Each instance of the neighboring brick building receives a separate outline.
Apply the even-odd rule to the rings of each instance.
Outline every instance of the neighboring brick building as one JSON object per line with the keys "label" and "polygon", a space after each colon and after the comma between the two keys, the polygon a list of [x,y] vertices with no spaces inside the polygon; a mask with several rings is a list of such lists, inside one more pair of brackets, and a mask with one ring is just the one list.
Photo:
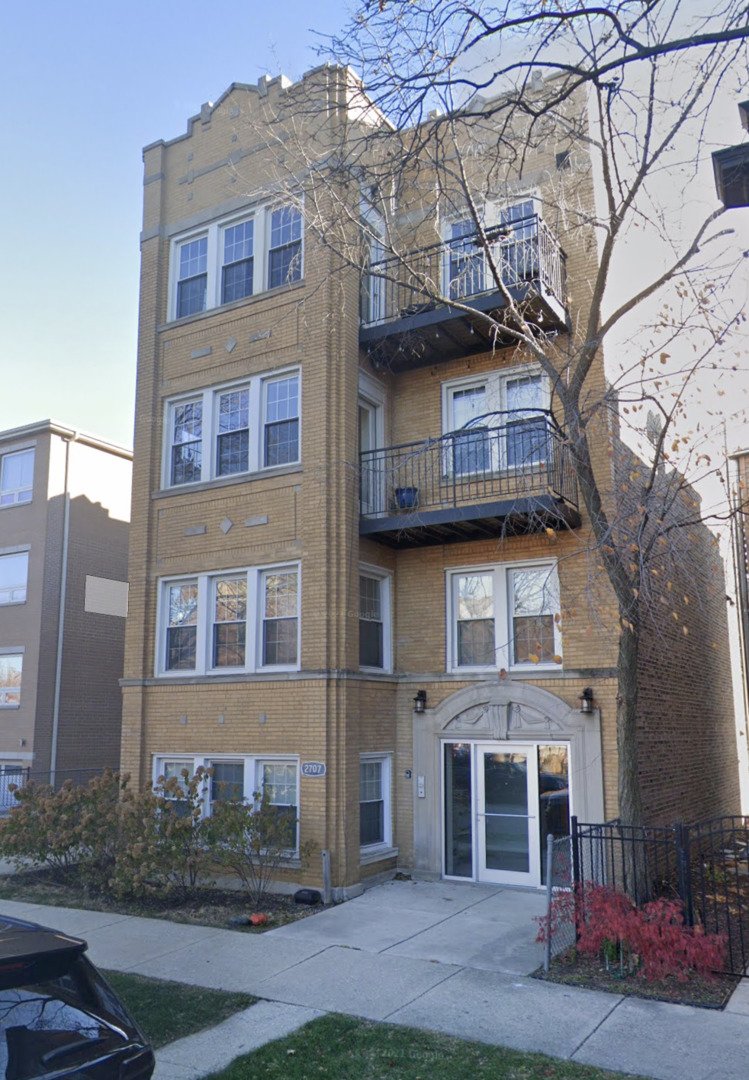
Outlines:
{"label": "neighboring brick building", "polygon": [[[44,782],[83,770],[119,766],[121,703],[119,680],[122,673],[127,595],[127,563],[132,452],[51,420],[0,432],[0,711],[0,772],[13,775],[22,767]],[[0,784],[2,799],[7,798],[7,784]]]}
{"label": "neighboring brick building", "polygon": [[[460,193],[427,183],[429,166],[404,176],[382,219],[371,192],[326,182],[326,159],[339,127],[369,120],[347,71],[325,67],[291,85],[281,79],[236,86],[189,121],[186,135],[146,147],[138,380],[121,764],[144,782],[204,765],[215,770],[205,812],[222,793],[252,795],[261,788],[299,815],[299,837],[330,853],[333,886],[344,891],[397,866],[425,874],[518,884],[540,883],[544,834],[566,829],[570,812],[594,821],[616,815],[617,608],[592,547],[545,375],[514,345],[487,337],[486,324],[470,312],[502,307],[502,295],[489,287]],[[522,175],[484,176],[482,213],[509,284],[563,353],[569,326],[584,316],[585,288],[597,249],[584,211],[593,201],[593,176],[584,146],[554,133],[525,154]],[[703,671],[679,669],[683,642],[669,640],[670,662],[649,682],[661,643],[643,657],[643,753],[662,778],[659,792],[646,785],[646,810],[652,817],[735,809],[738,799],[730,688],[705,683]],[[460,306],[423,302],[381,261],[378,233],[397,231],[404,275],[412,257]],[[610,501],[620,484],[616,418],[601,408],[590,432],[599,484]],[[727,655],[723,588],[692,608],[690,647],[704,648],[707,630]],[[360,220],[369,240],[370,270],[364,281],[345,253]],[[586,381],[592,400],[603,401],[606,387],[602,361]],[[290,862],[289,880],[320,882],[319,857],[306,870]],[[577,210],[565,219],[546,198],[564,188]],[[715,562],[710,540],[694,540],[693,560]],[[685,764],[695,737],[704,782]],[[491,149],[486,126],[461,135]],[[462,160],[482,169],[481,149]],[[544,221],[565,222],[557,236]]]}

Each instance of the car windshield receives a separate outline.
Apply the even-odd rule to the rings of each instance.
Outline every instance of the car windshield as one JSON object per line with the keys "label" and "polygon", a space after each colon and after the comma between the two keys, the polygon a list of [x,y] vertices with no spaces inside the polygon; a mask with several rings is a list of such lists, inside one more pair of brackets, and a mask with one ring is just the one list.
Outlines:
{"label": "car windshield", "polygon": [[93,1047],[103,1055],[123,1045],[123,1033],[113,1026],[57,996],[58,989],[51,985],[5,990],[0,993],[0,1075],[7,1080],[30,1080],[73,1067],[79,1062],[90,1059]]}

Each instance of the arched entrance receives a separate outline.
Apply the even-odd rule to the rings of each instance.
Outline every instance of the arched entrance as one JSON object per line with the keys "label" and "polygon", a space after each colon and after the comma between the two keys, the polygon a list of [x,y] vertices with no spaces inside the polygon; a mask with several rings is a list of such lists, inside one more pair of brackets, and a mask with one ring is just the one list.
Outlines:
{"label": "arched entrance", "polygon": [[526,683],[496,683],[478,683],[454,693],[436,707],[414,715],[414,868],[422,874],[504,884],[540,886],[543,878],[543,850],[546,833],[558,834],[566,829],[570,812],[585,820],[604,820],[600,718],[598,710],[584,715],[552,693]]}

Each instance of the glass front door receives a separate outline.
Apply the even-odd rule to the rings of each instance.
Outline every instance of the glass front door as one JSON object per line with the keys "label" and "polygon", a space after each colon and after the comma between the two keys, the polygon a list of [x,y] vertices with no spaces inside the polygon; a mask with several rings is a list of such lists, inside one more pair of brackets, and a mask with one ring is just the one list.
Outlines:
{"label": "glass front door", "polygon": [[565,745],[467,742],[445,743],[443,747],[444,875],[502,884],[540,886],[545,876],[543,862],[547,834],[564,836],[569,834],[569,748]]}
{"label": "glass front door", "polygon": [[537,811],[538,801],[537,782],[533,747],[513,747],[509,749],[498,745],[479,748],[477,764],[478,782],[478,875],[481,880],[502,883],[540,885]]}

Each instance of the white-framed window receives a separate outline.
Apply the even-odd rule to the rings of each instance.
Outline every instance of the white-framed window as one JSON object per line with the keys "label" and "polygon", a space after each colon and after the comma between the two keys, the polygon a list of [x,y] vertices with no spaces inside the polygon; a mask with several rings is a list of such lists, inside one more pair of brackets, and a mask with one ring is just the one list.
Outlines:
{"label": "white-framed window", "polygon": [[34,462],[35,452],[33,448],[0,454],[0,508],[30,502],[32,498]]}
{"label": "white-framed window", "polygon": [[16,552],[8,552],[0,554],[0,606],[26,602],[28,570],[28,551],[20,551]]}
{"label": "white-framed window", "polygon": [[369,753],[360,755],[359,777],[360,801],[360,845],[363,850],[392,846],[391,793],[391,755]]}
{"label": "white-framed window", "polygon": [[559,666],[562,656],[559,590],[557,568],[554,562],[490,565],[451,570],[447,574],[448,640],[448,670],[530,669]]}
{"label": "white-framed window", "polygon": [[474,219],[470,216],[446,220],[444,232],[443,285],[445,295],[455,300],[476,296],[497,289],[492,267],[488,260],[486,246],[490,250],[492,265],[500,274],[504,284],[512,289],[525,282],[537,280],[539,272],[539,219],[541,204],[537,195],[529,194],[515,202],[502,205],[490,202],[483,208],[482,220],[483,238],[479,234]]}
{"label": "white-framed window", "polygon": [[504,470],[535,471],[549,460],[549,411],[550,399],[548,378],[534,366],[527,365],[502,372],[497,371],[443,383],[443,432],[452,436],[446,447],[444,468],[447,475],[465,477],[482,476]]}
{"label": "white-framed window", "polygon": [[303,275],[303,221],[301,211],[292,204],[270,205],[266,204],[195,229],[172,239],[169,320],[184,318],[301,280]]}
{"label": "white-framed window", "polygon": [[223,386],[214,387],[166,401],[163,487],[172,487],[258,472],[270,468],[298,463],[300,459],[300,371],[295,369]]}
{"label": "white-framed window", "polygon": [[359,584],[359,665],[363,668],[386,671],[392,671],[391,589],[391,579],[389,574],[375,567],[364,565],[360,567]]}
{"label": "white-framed window", "polygon": [[267,670],[297,670],[299,665],[300,639],[299,600],[300,566],[295,564],[269,567],[256,567],[164,579],[160,582],[158,649],[155,668],[157,674],[173,676],[198,675],[216,675]]}
{"label": "white-framed window", "polygon": [[0,708],[17,708],[20,704],[22,677],[23,657],[22,653],[2,653],[0,657]]}
{"label": "white-framed window", "polygon": [[299,759],[294,755],[226,755],[216,754],[178,755],[159,754],[153,758],[153,784],[158,784],[160,778],[177,777],[180,785],[186,783],[185,772],[190,779],[201,768],[211,773],[206,776],[202,812],[204,817],[210,817],[218,803],[224,801],[240,801],[257,806],[264,794],[268,805],[287,820],[292,842],[289,849],[291,854],[298,850],[299,782]]}

